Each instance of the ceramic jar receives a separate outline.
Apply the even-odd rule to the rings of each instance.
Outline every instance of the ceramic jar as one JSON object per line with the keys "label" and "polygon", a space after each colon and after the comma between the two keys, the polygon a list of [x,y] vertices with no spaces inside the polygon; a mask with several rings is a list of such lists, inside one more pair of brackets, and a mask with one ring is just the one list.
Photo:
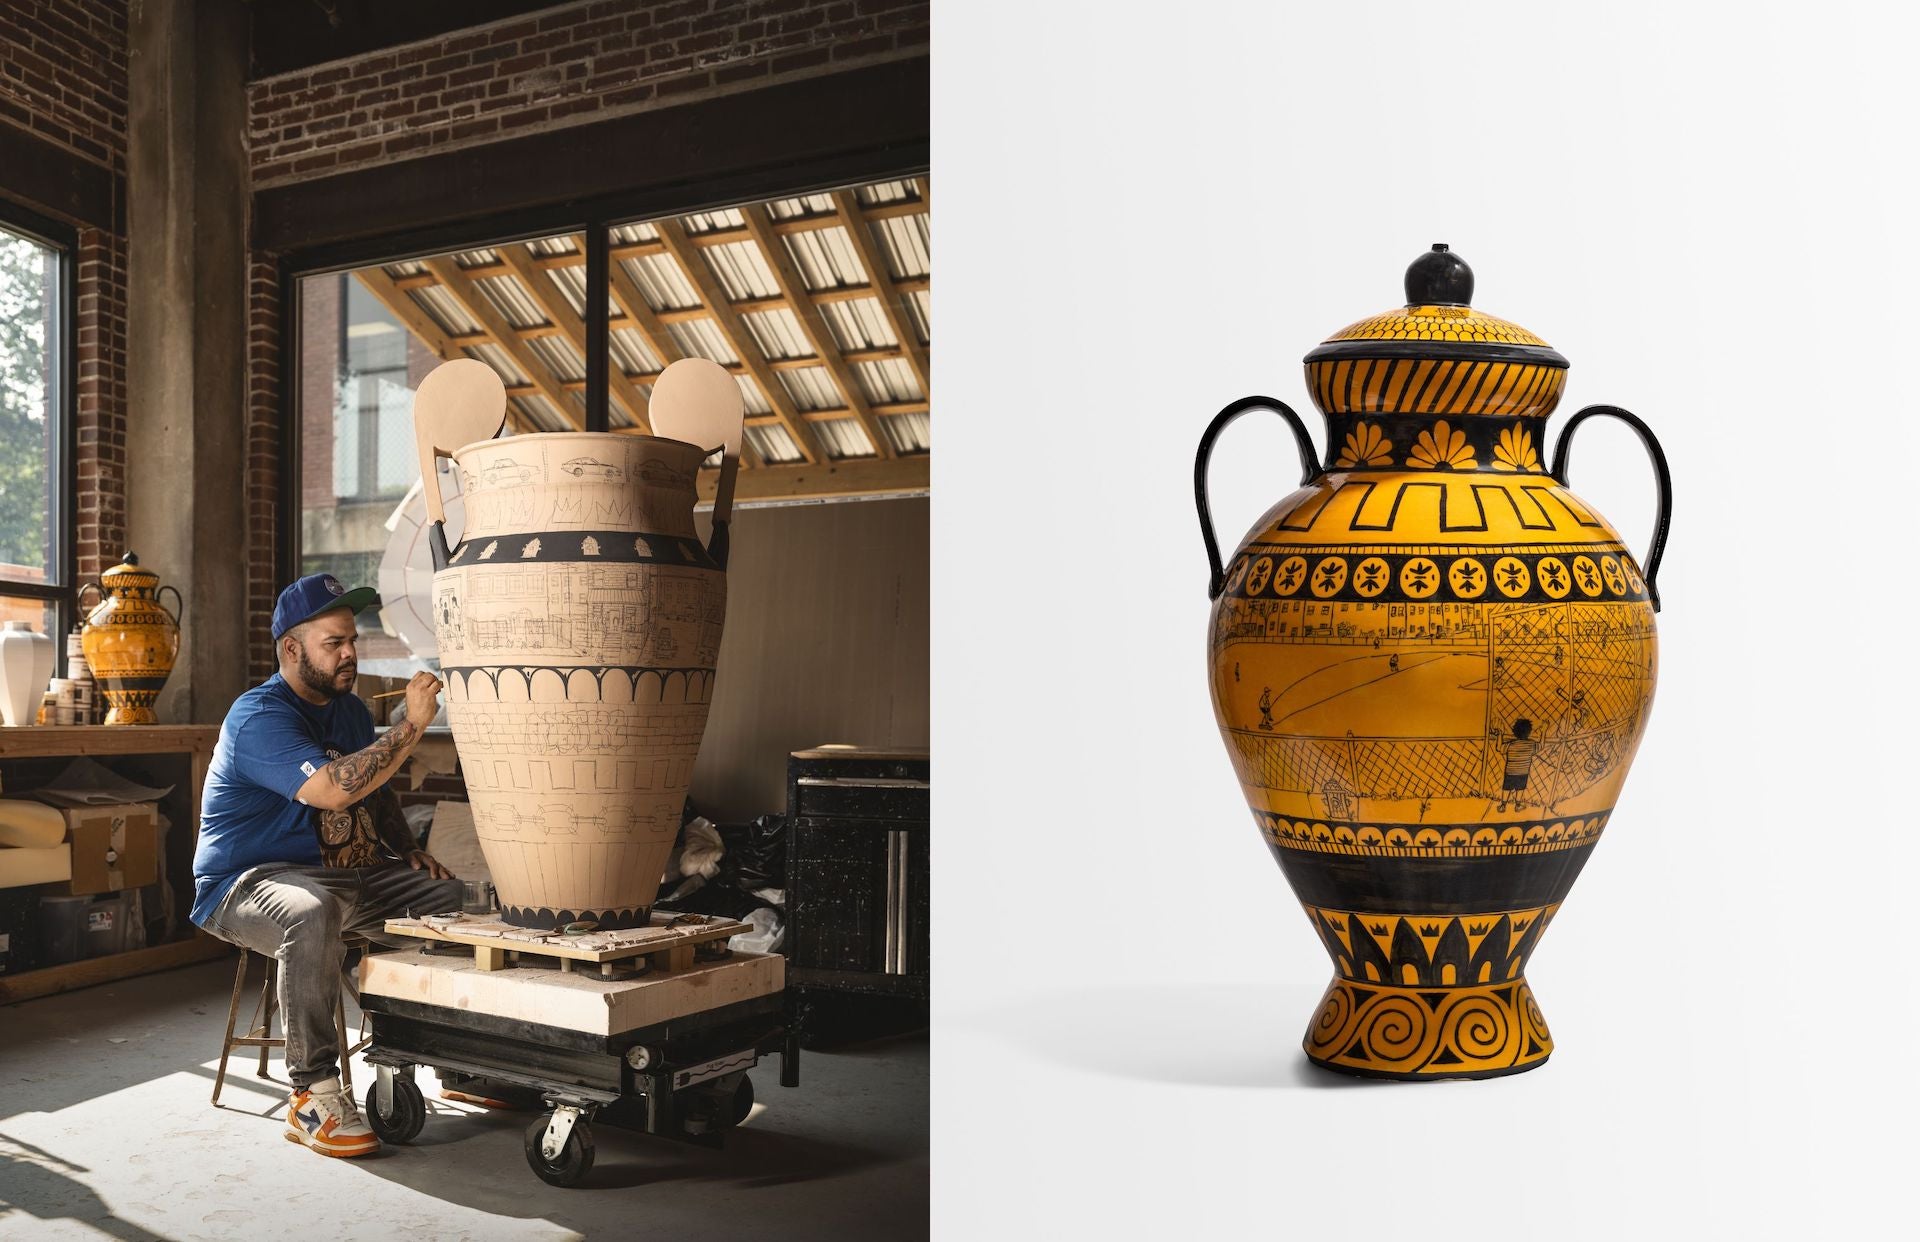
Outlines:
{"label": "ceramic jar", "polygon": [[702,449],[675,440],[607,433],[558,433],[480,442],[453,453],[462,478],[466,518],[463,538],[434,577],[433,608],[448,713],[482,846],[506,922],[548,927],[580,919],[608,928],[644,925],[675,839],[711,701],[725,606],[725,576],[696,537],[693,514]]}
{"label": "ceramic jar", "polygon": [[55,666],[55,653],[52,639],[32,629],[30,621],[8,620],[0,630],[0,720],[8,727],[29,726],[36,723],[36,710],[47,687]]}
{"label": "ceramic jar", "polygon": [[[98,690],[110,708],[103,723],[115,725],[159,723],[151,707],[171,672],[179,647],[182,604],[177,588],[161,585],[157,574],[140,566],[138,556],[128,551],[121,564],[105,572],[98,583],[85,584],[80,590],[97,589],[103,598],[87,614],[81,645]],[[176,607],[169,611],[162,596],[172,591]]]}
{"label": "ceramic jar", "polygon": [[[1666,537],[1670,492],[1665,458],[1647,425],[1616,407],[1591,406],[1566,421],[1549,468],[1545,424],[1561,398],[1569,363],[1533,333],[1471,307],[1472,272],[1439,245],[1406,272],[1406,304],[1339,331],[1306,357],[1306,387],[1327,421],[1327,453],[1317,461],[1302,421],[1284,403],[1257,396],[1227,406],[1203,434],[1196,464],[1196,493],[1211,572],[1210,677],[1217,722],[1254,819],[1335,965],[1336,975],[1304,1039],[1311,1060],[1351,1074],[1410,1079],[1480,1078],[1523,1071],[1544,1063],[1554,1045],[1524,972],[1529,957],[1608,824],[1647,722],[1657,671],[1655,574]],[[1299,441],[1303,485],[1278,501],[1223,563],[1209,517],[1205,467],[1220,431],[1250,408],[1279,413]],[[1639,434],[1657,469],[1660,511],[1644,571],[1606,520],[1566,486],[1572,431],[1602,413],[1625,421]]]}

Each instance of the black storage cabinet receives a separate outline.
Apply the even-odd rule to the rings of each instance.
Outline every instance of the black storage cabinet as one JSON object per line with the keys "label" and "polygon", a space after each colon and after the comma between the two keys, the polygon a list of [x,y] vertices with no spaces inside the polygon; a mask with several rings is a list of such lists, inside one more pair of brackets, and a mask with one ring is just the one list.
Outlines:
{"label": "black storage cabinet", "polygon": [[788,766],[788,897],[787,984],[804,993],[839,992],[926,999],[929,985],[929,760],[926,752],[827,748],[792,752]]}

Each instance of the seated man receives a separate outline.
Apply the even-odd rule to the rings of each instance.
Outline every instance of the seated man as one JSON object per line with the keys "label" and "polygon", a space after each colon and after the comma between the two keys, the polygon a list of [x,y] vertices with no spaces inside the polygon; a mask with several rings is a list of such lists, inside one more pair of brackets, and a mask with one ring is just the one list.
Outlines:
{"label": "seated man", "polygon": [[344,934],[397,943],[380,933],[386,919],[457,911],[463,894],[459,881],[414,843],[388,781],[398,771],[435,715],[440,682],[426,671],[416,674],[407,687],[405,719],[377,738],[368,708],[351,692],[357,672],[355,612],[378,601],[370,587],[348,591],[330,574],[304,576],[280,594],[271,623],[280,672],[236,699],[225,719],[206,779],[194,872],[193,922],[224,940],[279,959],[286,1069],[293,1087],[286,1137],[329,1156],[360,1156],[380,1150],[378,1140],[338,1080],[340,1049],[333,1014],[344,965]]}

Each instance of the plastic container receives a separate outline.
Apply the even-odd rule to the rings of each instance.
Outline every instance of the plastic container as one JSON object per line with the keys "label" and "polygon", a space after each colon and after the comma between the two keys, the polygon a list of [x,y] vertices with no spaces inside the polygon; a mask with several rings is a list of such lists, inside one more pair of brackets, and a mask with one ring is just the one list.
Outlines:
{"label": "plastic container", "polygon": [[127,893],[115,893],[92,896],[46,896],[41,899],[40,912],[43,960],[46,964],[55,965],[122,952],[127,948],[131,918]]}

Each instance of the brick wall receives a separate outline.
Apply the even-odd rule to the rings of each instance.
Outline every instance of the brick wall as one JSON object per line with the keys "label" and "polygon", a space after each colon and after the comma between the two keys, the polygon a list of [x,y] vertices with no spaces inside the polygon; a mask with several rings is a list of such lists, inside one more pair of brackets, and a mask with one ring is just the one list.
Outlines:
{"label": "brick wall", "polygon": [[[0,5],[0,124],[22,129],[116,175],[125,176],[127,142],[127,20],[125,4],[102,0],[5,0]],[[82,229],[75,257],[77,386],[77,554],[79,579],[85,581],[118,561],[125,548],[126,304],[126,245],[124,237],[102,229]]]}
{"label": "brick wall", "polygon": [[250,86],[248,142],[256,186],[267,186],[452,149],[895,59],[926,54],[930,5],[924,0],[681,0],[671,3],[593,0],[468,30],[346,62],[338,62],[259,81]]}
{"label": "brick wall", "polygon": [[250,681],[261,681],[277,669],[270,636],[271,610],[281,587],[275,565],[280,452],[281,329],[278,305],[279,272],[276,264],[257,253],[249,264],[246,419],[246,508],[249,529],[246,542],[248,663]]}

